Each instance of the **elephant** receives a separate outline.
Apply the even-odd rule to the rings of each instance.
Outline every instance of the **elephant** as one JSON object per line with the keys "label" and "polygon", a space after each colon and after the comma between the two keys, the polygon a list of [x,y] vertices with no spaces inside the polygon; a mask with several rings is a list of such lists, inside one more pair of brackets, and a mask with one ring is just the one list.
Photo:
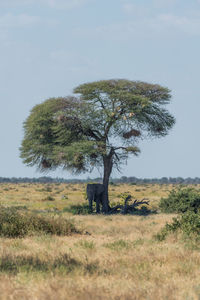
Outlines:
{"label": "elephant", "polygon": [[102,204],[102,200],[104,191],[104,185],[102,184],[87,184],[87,197],[89,202],[89,206],[91,213],[93,210],[93,201],[96,202],[96,213],[100,213],[100,204]]}

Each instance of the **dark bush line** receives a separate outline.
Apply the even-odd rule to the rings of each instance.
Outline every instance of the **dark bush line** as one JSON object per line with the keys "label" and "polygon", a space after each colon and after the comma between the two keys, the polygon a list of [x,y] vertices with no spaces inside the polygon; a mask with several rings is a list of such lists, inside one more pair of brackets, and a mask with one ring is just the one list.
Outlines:
{"label": "dark bush line", "polygon": [[[75,215],[84,215],[95,214],[91,212],[88,204],[78,204],[76,205],[72,205],[63,209],[63,212],[67,212],[72,214]],[[128,212],[126,213],[130,215],[147,216],[151,214],[156,214],[157,212],[158,211],[148,209],[146,206],[142,206],[141,208],[135,208],[134,211],[130,212]],[[110,214],[121,214],[121,212],[120,211],[116,211],[112,213]],[[117,205],[116,203],[112,203],[112,206],[110,207],[113,207],[113,205]]]}
{"label": "dark bush line", "polygon": [[190,238],[191,239],[195,238],[196,239],[200,239],[200,215],[193,212],[187,212],[178,217],[173,219],[172,223],[169,224],[167,223],[156,236],[155,236],[157,240],[162,241],[171,233],[178,233],[182,234],[182,237]]}
{"label": "dark bush line", "polygon": [[14,208],[7,208],[0,206],[0,236],[14,238],[19,237],[23,237],[27,235],[32,235],[41,233],[43,234],[60,235],[58,236],[65,235],[70,235],[74,233],[81,233],[75,226],[72,220],[68,220],[60,217],[53,217],[41,216],[31,213],[20,211]]}
{"label": "dark bush line", "polygon": [[[189,178],[191,177],[185,178],[179,177],[171,178],[173,177],[151,178],[145,178],[129,177],[123,176],[120,178],[112,178],[110,182],[110,184],[122,184],[120,183],[136,184],[140,185],[141,184],[185,184],[183,185],[192,184],[200,184],[200,178]],[[34,178],[27,178],[29,177],[22,178],[18,178],[14,177],[10,178],[4,177],[0,177],[0,183],[84,183],[95,182],[102,183],[102,178],[98,178],[90,179],[92,178],[82,179],[77,179],[79,178],[74,179],[54,178],[43,176],[44,177]]]}
{"label": "dark bush line", "polygon": [[181,188],[172,190],[169,194],[167,198],[162,198],[160,201],[159,206],[162,212],[169,213],[184,213],[188,211],[191,211],[196,213],[199,211],[200,207],[200,190],[197,190],[193,188],[185,188]]}
{"label": "dark bush line", "polygon": [[60,272],[66,274],[70,273],[78,269],[85,274],[92,274],[98,271],[99,266],[97,261],[91,262],[86,261],[85,263],[81,262],[76,259],[72,258],[67,254],[60,255],[59,257],[53,258],[49,258],[45,260],[40,258],[37,256],[28,256],[22,255],[14,256],[7,254],[9,255],[3,255],[0,259],[0,273],[8,273],[16,276],[20,272],[34,272],[32,271],[45,272],[58,273]]}
{"label": "dark bush line", "polygon": [[159,206],[162,212],[169,213],[177,213],[181,214],[176,218],[173,218],[171,224],[167,223],[156,236],[156,239],[161,241],[165,239],[170,233],[180,233],[184,237],[192,239],[190,240],[194,240],[200,239],[200,190],[192,188],[187,188],[181,187],[180,189],[172,190],[167,198],[162,198],[160,202]]}

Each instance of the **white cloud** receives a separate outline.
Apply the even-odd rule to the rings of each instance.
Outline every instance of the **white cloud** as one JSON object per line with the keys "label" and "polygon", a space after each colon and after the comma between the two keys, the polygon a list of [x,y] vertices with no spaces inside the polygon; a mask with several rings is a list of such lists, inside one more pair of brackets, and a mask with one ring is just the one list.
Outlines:
{"label": "white cloud", "polygon": [[126,2],[124,4],[123,2],[122,8],[125,13],[130,14],[135,14],[133,15],[139,17],[143,16],[143,15],[148,13],[149,9],[148,10],[147,6],[143,5],[139,5],[134,3]]}
{"label": "white cloud", "polygon": [[179,2],[181,5],[181,0],[152,0],[152,1],[154,5],[155,6],[159,8],[168,7],[172,7]]}
{"label": "white cloud", "polygon": [[[127,14],[127,21],[120,25],[119,24],[113,25],[109,28],[113,35],[115,31],[119,30],[122,34],[117,37],[129,37],[132,35],[149,36],[149,34],[153,36],[158,35],[169,35],[173,36],[181,33],[189,35],[200,35],[200,11],[198,5],[196,6],[196,10],[194,10],[195,4],[200,3],[200,0],[194,0],[194,5],[190,6],[183,6],[182,0],[150,0],[147,2],[136,0],[121,0],[122,11]],[[106,33],[106,29],[102,29]]]}
{"label": "white cloud", "polygon": [[53,8],[62,9],[70,9],[80,7],[88,3],[91,0],[40,0],[42,3],[47,5]]}
{"label": "white cloud", "polygon": [[38,25],[53,26],[53,27],[59,23],[59,21],[57,20],[52,19],[48,18],[43,18],[39,16],[35,16],[27,14],[21,14],[15,15],[11,13],[6,13],[8,14],[0,15],[0,25],[1,33],[3,29],[5,31],[3,32],[12,28],[26,27],[36,26]]}
{"label": "white cloud", "polygon": [[170,29],[178,30],[181,32],[183,32],[192,35],[200,35],[200,15],[198,14],[193,15],[195,16],[179,16],[171,14],[162,14],[158,16],[158,21],[164,27]]}
{"label": "white cloud", "polygon": [[24,5],[28,5],[34,2],[32,1],[34,0],[0,0],[0,6],[13,6]]}
{"label": "white cloud", "polygon": [[180,36],[180,34],[186,34],[192,36],[200,36],[200,14],[193,15],[187,16],[180,16],[173,14],[159,14],[155,16],[143,16],[143,18],[134,18],[133,22],[132,20],[121,23],[110,24],[105,26],[99,26],[95,28],[81,28],[74,30],[74,34],[78,36],[83,38],[83,37],[95,39],[110,40],[129,40],[134,37],[145,38],[154,38],[167,37]]}
{"label": "white cloud", "polygon": [[41,22],[41,18],[37,16],[32,16],[25,14],[16,15],[10,14],[6,14],[2,16],[0,16],[0,28],[10,28],[14,27],[14,28],[18,27],[22,27],[32,25],[37,24]]}
{"label": "white cloud", "polygon": [[146,11],[149,9],[150,10],[157,9],[170,8],[174,7],[177,3],[180,3],[181,5],[181,0],[149,0],[148,3],[141,2],[136,0],[121,0],[122,8],[126,13],[130,13],[132,12],[134,13],[141,9],[145,12]]}
{"label": "white cloud", "polygon": [[122,10],[125,13],[131,17],[144,19],[145,18],[150,18],[155,17],[160,13],[168,13],[172,11],[174,11],[175,5],[181,0],[149,0],[147,4],[142,1],[130,0],[121,0]]}
{"label": "white cloud", "polygon": [[71,9],[81,7],[86,4],[94,0],[0,0],[0,5],[7,6],[19,6],[38,5],[42,5],[57,9]]}

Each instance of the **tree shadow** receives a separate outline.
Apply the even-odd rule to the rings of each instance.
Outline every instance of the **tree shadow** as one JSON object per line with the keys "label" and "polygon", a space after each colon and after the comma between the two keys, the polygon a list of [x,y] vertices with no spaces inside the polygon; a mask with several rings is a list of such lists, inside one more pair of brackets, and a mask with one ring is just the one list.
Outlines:
{"label": "tree shadow", "polygon": [[[91,212],[88,204],[80,204],[76,205],[72,205],[69,207],[64,208],[62,212],[68,212],[74,215],[98,215],[100,214],[96,214],[95,210],[92,212]],[[133,215],[142,216],[146,216],[154,214],[158,214],[156,210],[152,210],[145,206],[140,207],[142,208],[136,208],[133,210],[124,214],[120,211],[122,210],[117,210],[113,212],[108,212],[107,215]],[[102,214],[106,214],[104,213],[99,213]]]}

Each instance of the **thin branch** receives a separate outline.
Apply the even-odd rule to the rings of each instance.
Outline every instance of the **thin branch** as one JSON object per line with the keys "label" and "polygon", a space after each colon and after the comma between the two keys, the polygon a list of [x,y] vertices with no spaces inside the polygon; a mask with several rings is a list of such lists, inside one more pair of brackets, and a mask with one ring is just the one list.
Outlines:
{"label": "thin branch", "polygon": [[[86,133],[90,134],[88,135],[94,138],[95,140],[100,141],[102,140],[101,134],[96,130],[94,132],[93,130],[89,128]],[[101,137],[98,136],[99,134],[100,136]]]}

